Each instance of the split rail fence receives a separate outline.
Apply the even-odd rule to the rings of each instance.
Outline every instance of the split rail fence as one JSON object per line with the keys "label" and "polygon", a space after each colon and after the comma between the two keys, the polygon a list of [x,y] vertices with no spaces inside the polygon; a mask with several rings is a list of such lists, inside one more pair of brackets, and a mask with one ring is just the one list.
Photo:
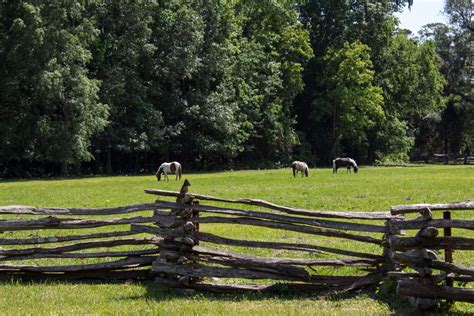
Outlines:
{"label": "split rail fence", "polygon": [[[387,238],[390,248],[388,254],[393,264],[389,269],[388,275],[398,279],[397,294],[407,297],[413,305],[422,308],[428,308],[435,305],[437,299],[443,299],[449,301],[459,301],[474,302],[474,290],[460,287],[454,287],[454,282],[463,283],[474,282],[474,238],[463,237],[466,233],[474,230],[474,220],[456,219],[451,219],[451,211],[464,217],[474,218],[474,202],[461,202],[459,203],[402,205],[391,207],[391,215],[406,215],[412,213],[419,214],[416,219],[389,219],[390,232]],[[453,255],[456,250],[460,258],[470,266],[463,265],[453,262]],[[417,231],[414,236],[406,237],[397,235],[401,231]],[[443,218],[436,218],[433,214],[443,211]],[[460,234],[460,237],[452,236],[453,230]],[[440,252],[444,251],[444,259]]]}
{"label": "split rail fence", "polygon": [[[453,263],[453,251],[474,251],[474,238],[451,237],[451,229],[474,230],[474,220],[450,219],[450,210],[474,210],[474,202],[443,204],[393,206],[390,212],[336,212],[309,210],[277,205],[263,200],[245,199],[227,199],[188,193],[189,183],[186,179],[180,192],[161,190],[145,190],[146,193],[175,199],[175,201],[158,200],[153,203],[101,209],[69,208],[42,208],[27,206],[12,206],[0,207],[0,262],[0,278],[42,279],[47,278],[64,280],[85,279],[153,279],[158,283],[169,287],[219,292],[293,290],[349,291],[380,282],[387,275],[398,279],[397,294],[408,297],[417,307],[426,307],[440,299],[474,302],[474,290],[453,287],[453,282],[473,282],[474,268]],[[232,232],[235,225],[258,228],[263,236],[277,236],[272,240],[253,240],[235,232],[225,236],[218,232]],[[444,219],[433,219],[432,211],[444,210]],[[421,213],[417,219],[406,219],[407,213]],[[436,250],[444,249],[445,260],[440,260]],[[410,238],[403,234],[412,230],[421,230]],[[439,229],[443,229],[444,237],[438,237]],[[141,216],[131,216],[138,211]],[[433,274],[433,269],[443,273]]]}
{"label": "split rail fence", "polygon": [[[388,212],[328,212],[307,210],[276,205],[262,200],[240,199],[234,200],[194,194],[187,194],[187,188],[183,186],[182,193],[159,190],[146,190],[145,193],[178,198],[176,203],[157,200],[154,205],[158,208],[154,215],[159,226],[155,227],[139,224],[132,224],[132,230],[165,237],[160,244],[160,258],[153,263],[152,270],[157,276],[156,282],[169,286],[182,288],[203,289],[211,291],[227,291],[233,289],[243,291],[270,291],[281,287],[285,288],[291,285],[291,289],[331,289],[350,290],[378,282],[381,278],[385,259],[382,254],[387,220],[402,217],[392,215]],[[226,225],[228,227],[239,225],[258,227],[260,231],[267,229],[274,229],[303,242],[292,242],[251,240],[219,235],[200,230],[198,226],[209,223]],[[271,280],[270,283],[244,284],[234,282],[220,283],[209,283],[205,281],[214,278],[229,279]],[[259,211],[223,206],[203,205],[203,201],[258,207]],[[332,267],[333,272],[338,267],[346,267],[342,275],[322,274],[318,273],[319,267]],[[266,249],[273,253],[283,252],[288,256],[260,256],[252,255],[260,249]],[[160,209],[172,209],[171,213]],[[328,258],[320,259],[322,253]],[[352,246],[347,247],[348,240]],[[357,249],[370,249],[365,251]]]}
{"label": "split rail fence", "polygon": [[[149,268],[160,252],[156,245],[160,238],[155,236],[145,236],[137,232],[130,230],[130,223],[153,223],[152,212],[154,204],[142,204],[122,207],[98,209],[74,208],[44,208],[28,206],[12,206],[0,207],[0,214],[2,218],[0,222],[0,279],[9,279],[13,277],[23,279],[52,279],[63,280],[86,279],[130,279],[145,278],[149,276]],[[148,210],[149,216],[128,217],[128,213],[143,212]],[[109,218],[120,214],[122,218]]]}

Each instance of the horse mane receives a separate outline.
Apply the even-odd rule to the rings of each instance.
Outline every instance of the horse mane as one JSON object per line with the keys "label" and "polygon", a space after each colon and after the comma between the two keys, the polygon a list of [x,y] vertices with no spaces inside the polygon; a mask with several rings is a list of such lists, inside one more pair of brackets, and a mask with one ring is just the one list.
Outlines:
{"label": "horse mane", "polygon": [[310,176],[309,175],[309,169],[307,165],[306,166],[306,162],[305,165],[304,172],[306,177]]}

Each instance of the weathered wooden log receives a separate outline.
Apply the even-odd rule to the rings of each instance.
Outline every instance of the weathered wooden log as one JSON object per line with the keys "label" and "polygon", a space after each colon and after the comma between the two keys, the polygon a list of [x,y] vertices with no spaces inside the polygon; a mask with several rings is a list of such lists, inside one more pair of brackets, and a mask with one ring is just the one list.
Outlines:
{"label": "weathered wooden log", "polygon": [[390,209],[390,213],[393,215],[405,214],[408,213],[415,213],[419,212],[424,209],[428,208],[433,211],[438,210],[474,210],[474,202],[470,201],[464,202],[443,203],[431,204],[424,204],[402,205],[392,206]]}
{"label": "weathered wooden log", "polygon": [[37,247],[33,248],[17,249],[0,249],[0,256],[20,256],[36,254],[45,254],[60,253],[80,250],[93,248],[112,247],[124,245],[142,245],[156,243],[158,242],[159,238],[155,237],[150,238],[121,239],[80,243],[69,245],[51,248],[45,248]]}
{"label": "weathered wooden log", "polygon": [[198,246],[193,246],[192,252],[199,255],[206,256],[203,260],[208,260],[212,262],[233,264],[237,265],[242,264],[242,265],[247,264],[249,265],[254,264],[287,265],[319,266],[374,266],[381,262],[376,260],[358,259],[313,259],[291,258],[261,257],[243,254],[231,251],[210,249]]}
{"label": "weathered wooden log", "polygon": [[345,255],[354,257],[374,259],[378,260],[383,258],[382,256],[378,255],[358,252],[327,247],[305,244],[278,242],[251,241],[226,238],[207,233],[198,232],[195,233],[199,240],[216,244],[228,245],[232,246],[253,247],[261,248],[280,249],[310,252],[326,252]]}
{"label": "weathered wooden log", "polygon": [[288,291],[295,292],[306,292],[304,293],[319,291],[325,291],[329,288],[339,288],[330,284],[323,284],[291,283],[261,284],[228,284],[206,283],[193,283],[186,285],[181,284],[177,281],[166,278],[156,277],[155,282],[157,284],[173,288],[190,289],[215,293],[241,293],[252,292],[275,293],[283,292],[288,294]]}
{"label": "weathered wooden log", "polygon": [[[454,281],[467,282],[474,282],[474,276],[471,276],[457,275],[453,273],[445,274],[446,273],[442,273],[438,274],[434,274],[430,276],[436,283],[443,281],[448,277],[453,279]],[[387,277],[391,277],[397,279],[407,279],[418,278],[420,277],[418,273],[412,273],[396,271],[391,271],[387,272]]]}
{"label": "weathered wooden log", "polygon": [[368,286],[371,285],[379,283],[382,279],[382,275],[378,273],[374,273],[366,276],[356,281],[350,285],[343,288],[341,292],[345,292],[357,290]]}
{"label": "weathered wooden log", "polygon": [[160,260],[156,260],[152,266],[152,272],[174,275],[185,276],[192,278],[214,277],[231,278],[263,279],[286,280],[309,281],[309,276],[302,277],[300,276],[289,275],[285,273],[276,271],[270,272],[255,271],[241,268],[231,268],[212,266],[207,266],[196,264],[184,264],[178,265]]}
{"label": "weathered wooden log", "polygon": [[299,225],[282,223],[243,217],[236,218],[228,217],[201,217],[195,220],[200,223],[232,223],[237,224],[257,226],[298,232],[308,234],[342,238],[375,244],[379,245],[382,244],[382,240],[368,236],[351,234],[349,233],[333,230]]}
{"label": "weathered wooden log", "polygon": [[[444,249],[445,258],[445,262],[453,262],[453,253],[451,247],[448,247]],[[447,228],[443,228],[443,233],[445,237],[449,237],[452,236],[452,229],[449,227],[445,227]],[[451,212],[449,211],[444,211],[443,214],[443,219],[447,220],[451,220]],[[455,284],[453,284],[453,280],[450,278],[446,278],[445,286],[446,285],[451,287]]]}
{"label": "weathered wooden log", "polygon": [[435,219],[427,221],[413,220],[408,221],[402,220],[390,221],[390,229],[395,230],[403,230],[420,229],[429,226],[439,228],[444,228],[448,227],[465,229],[474,230],[474,220],[453,220]]}
{"label": "weathered wooden log", "polygon": [[451,249],[470,250],[474,250],[474,239],[470,238],[458,237],[438,237],[433,239],[429,239],[414,237],[409,237],[405,238],[394,236],[388,238],[390,246],[393,250],[405,250],[415,248],[443,249],[449,246]]}
{"label": "weathered wooden log", "polygon": [[416,235],[416,237],[421,238],[435,238],[437,237],[439,233],[437,228],[433,227],[429,226],[431,227],[426,227],[420,230]]}
{"label": "weathered wooden log", "polygon": [[[187,194],[195,199],[231,203],[243,204],[262,207],[271,209],[289,214],[311,216],[311,217],[334,218],[359,219],[376,220],[398,218],[404,218],[402,217],[390,215],[390,212],[337,212],[313,210],[308,210],[277,205],[263,200],[249,199],[239,199],[235,200],[231,199],[226,199],[203,195],[195,194],[191,194]],[[178,197],[180,192],[153,189],[147,189],[145,193],[163,196]]]}
{"label": "weathered wooden log", "polygon": [[0,281],[22,280],[23,281],[40,281],[44,280],[67,281],[88,281],[86,282],[94,281],[98,282],[114,280],[146,280],[151,278],[150,269],[143,269],[123,270],[90,270],[56,273],[21,271],[5,271],[0,274]]}
{"label": "weathered wooden log", "polygon": [[273,273],[284,274],[289,276],[293,276],[303,278],[309,278],[309,273],[303,268],[287,264],[279,264],[263,262],[258,260],[249,260],[236,258],[217,256],[207,256],[187,255],[186,257],[191,260],[195,262],[205,262],[212,263],[239,268],[243,268],[254,271],[259,271]]}
{"label": "weathered wooden log", "polygon": [[[401,254],[404,257],[417,258],[421,260],[437,260],[438,256],[436,252],[429,249],[424,248],[420,249],[411,249]],[[394,251],[391,254],[391,259],[395,262],[401,262],[406,264],[418,272],[421,277],[427,277],[431,276],[433,272],[431,268],[424,266],[417,265],[410,262],[402,262]]]}
{"label": "weathered wooden log", "polygon": [[435,260],[433,260],[422,258],[409,256],[397,253],[393,253],[392,258],[397,261],[403,263],[410,264],[421,267],[426,267],[434,269],[441,270],[454,273],[461,275],[465,275],[474,276],[474,268],[466,267],[452,263]]}
{"label": "weathered wooden log", "polygon": [[156,210],[155,210],[153,214],[153,221],[159,224],[160,228],[176,228],[181,226],[185,224],[186,220],[170,213],[171,212],[164,212]]}
{"label": "weathered wooden log", "polygon": [[[222,265],[233,266],[239,268],[245,268],[250,270],[268,272],[282,273],[293,276],[307,279],[311,276],[304,268],[293,266],[290,264],[279,264],[278,262],[274,262],[265,258],[240,254],[227,251],[221,252],[217,250],[214,254],[210,254],[213,252],[198,246],[193,246],[197,248],[193,252],[194,254],[185,255],[189,258],[196,261],[201,261],[221,264]],[[207,253],[204,256],[203,253]],[[220,254],[226,254],[224,255],[218,255]],[[200,254],[202,255],[195,255]]]}
{"label": "weathered wooden log", "polygon": [[310,279],[292,276],[280,273],[274,273],[257,271],[253,271],[246,269],[229,268],[225,267],[209,266],[205,266],[197,264],[186,264],[180,265],[172,264],[158,260],[152,263],[152,271],[156,273],[161,273],[171,275],[175,275],[186,276],[194,278],[214,277],[225,278],[265,279],[297,281],[312,283],[342,285],[349,285],[364,277],[348,276],[328,276],[312,275]]}
{"label": "weathered wooden log", "polygon": [[73,271],[94,270],[125,269],[151,265],[153,261],[158,257],[155,256],[143,256],[139,257],[133,257],[110,262],[93,264],[76,265],[54,266],[42,266],[22,265],[4,264],[0,264],[0,273],[7,271],[22,271],[45,272],[60,272]]}
{"label": "weathered wooden log", "polygon": [[7,231],[29,230],[40,229],[72,229],[91,228],[112,225],[119,225],[135,223],[143,223],[154,222],[153,217],[137,217],[117,219],[88,220],[68,219],[62,219],[51,216],[35,220],[0,220],[0,231]]}
{"label": "weathered wooden log", "polygon": [[228,293],[259,292],[263,291],[269,286],[264,284],[253,284],[249,285],[237,284],[227,284],[193,283],[185,285],[177,281],[167,278],[155,277],[155,283],[164,286],[173,288],[188,289],[199,290],[207,292],[218,293]]}
{"label": "weathered wooden log", "polygon": [[48,258],[78,258],[82,259],[87,258],[93,258],[116,257],[132,257],[137,256],[158,254],[161,251],[157,248],[155,249],[138,250],[126,251],[104,252],[90,253],[48,253],[36,254],[20,256],[8,256],[0,257],[0,261],[7,261],[26,260]]}
{"label": "weathered wooden log", "polygon": [[[385,232],[385,227],[377,225],[353,223],[349,222],[340,222],[336,221],[320,220],[309,218],[298,217],[283,215],[261,212],[234,209],[230,208],[225,208],[203,205],[193,205],[193,209],[201,212],[223,214],[249,217],[250,218],[256,218],[273,220],[291,223],[295,223],[334,229],[368,232],[378,232],[382,233]],[[157,208],[189,209],[189,205],[163,201],[157,201],[155,204]]]}
{"label": "weathered wooden log", "polygon": [[27,245],[36,244],[55,243],[73,241],[93,239],[100,238],[115,237],[128,236],[133,235],[140,234],[140,232],[126,231],[116,231],[118,232],[97,233],[93,234],[79,235],[61,236],[55,237],[43,237],[22,239],[0,238],[0,245]]}
{"label": "weathered wooden log", "polygon": [[419,211],[420,215],[415,220],[425,221],[432,220],[433,218],[433,214],[430,208],[426,207],[427,208],[424,208]]}
{"label": "weathered wooden log", "polygon": [[185,235],[186,233],[183,228],[184,227],[173,228],[175,229],[168,228],[166,229],[153,226],[142,225],[138,224],[131,224],[131,231],[137,232],[140,233],[148,233],[165,237],[181,237]]}
{"label": "weathered wooden log", "polygon": [[[406,251],[402,253],[402,255],[407,256],[420,258],[424,259],[437,260],[439,259],[438,254],[434,251],[430,249],[422,248],[420,249],[411,249]],[[396,253],[392,253],[392,257],[394,254]]]}
{"label": "weathered wooden log", "polygon": [[20,206],[22,205],[4,206],[0,207],[0,214],[17,214],[40,215],[83,215],[94,216],[111,215],[124,214],[136,212],[140,212],[148,210],[152,210],[156,207],[152,202],[147,204],[140,204],[110,208],[47,208],[31,206]]}
{"label": "weathered wooden log", "polygon": [[426,298],[443,299],[459,301],[470,302],[474,302],[474,290],[470,289],[463,289],[444,286],[440,286],[427,284],[423,284],[416,280],[408,280],[404,279],[399,281],[397,287],[397,294],[401,296],[409,296]]}
{"label": "weathered wooden log", "polygon": [[168,250],[164,249],[162,249],[158,252],[160,253],[160,258],[166,259],[169,260],[176,260],[180,258],[181,256],[179,252],[177,251]]}

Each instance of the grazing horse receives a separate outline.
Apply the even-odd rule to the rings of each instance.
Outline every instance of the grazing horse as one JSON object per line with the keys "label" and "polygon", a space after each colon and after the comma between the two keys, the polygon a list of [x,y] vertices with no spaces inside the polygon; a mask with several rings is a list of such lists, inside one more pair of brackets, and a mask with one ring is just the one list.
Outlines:
{"label": "grazing horse", "polygon": [[161,179],[161,174],[164,174],[165,179],[169,181],[168,174],[169,173],[174,173],[176,176],[176,180],[181,179],[182,172],[182,168],[180,163],[174,161],[172,162],[166,162],[160,165],[155,175],[156,175],[158,181],[162,180]]}
{"label": "grazing horse", "polygon": [[309,175],[309,169],[306,163],[301,161],[294,161],[291,165],[293,172],[295,178],[299,170],[301,172],[301,176],[305,175],[307,178]]}
{"label": "grazing horse", "polygon": [[355,161],[351,158],[337,158],[333,160],[333,173],[337,173],[338,168],[343,167],[347,167],[347,172],[350,172],[351,166],[356,174],[358,171],[358,167]]}

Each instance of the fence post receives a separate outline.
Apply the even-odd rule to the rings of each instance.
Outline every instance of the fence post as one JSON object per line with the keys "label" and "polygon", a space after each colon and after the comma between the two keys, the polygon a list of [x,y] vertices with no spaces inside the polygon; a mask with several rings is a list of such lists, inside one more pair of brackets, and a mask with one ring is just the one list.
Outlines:
{"label": "fence post", "polygon": [[396,265],[394,261],[392,259],[392,255],[393,251],[389,243],[390,238],[395,235],[395,233],[392,229],[390,225],[392,221],[396,221],[396,219],[387,219],[385,223],[386,231],[383,238],[385,240],[386,244],[384,247],[383,252],[383,256],[385,261],[384,264],[385,273],[396,270]]}
{"label": "fence post", "polygon": [[[398,295],[405,296],[410,304],[421,310],[430,308],[437,304],[437,300],[435,299],[403,295],[404,293],[403,280],[398,282],[396,291]],[[432,275],[432,269],[427,267],[421,267],[410,263],[406,264],[418,273],[418,277],[414,278],[415,286],[436,286],[436,282]],[[434,258],[430,257],[436,254],[431,249],[423,248],[415,248],[404,251],[401,256],[406,256],[414,258],[419,258],[423,260],[430,260]],[[438,230],[434,227],[427,226],[422,228],[417,232],[416,237],[424,239],[434,239],[438,234]],[[420,216],[416,219],[419,220],[428,221],[432,219],[432,213],[429,207],[419,210]],[[393,251],[392,251],[391,255],[396,258],[400,256]],[[403,263],[396,259],[397,263]]]}
{"label": "fence post", "polygon": [[[445,262],[453,263],[452,249],[448,245],[445,249]],[[452,278],[448,277],[448,273],[446,271],[446,278],[445,282],[446,286],[453,287],[454,283]],[[447,227],[443,229],[444,235],[445,237],[449,237],[452,236],[451,231],[451,227]],[[448,220],[452,219],[451,218],[451,212],[449,211],[444,211],[443,214],[443,219]]]}
{"label": "fence post", "polygon": [[[199,219],[199,210],[193,209],[192,214],[192,220],[194,223],[194,219]],[[195,226],[195,232],[199,232],[199,222],[198,222],[194,224]],[[197,236],[195,236],[194,240],[196,245],[199,245],[199,240]],[[199,205],[199,201],[193,201],[192,204],[195,205]]]}
{"label": "fence post", "polygon": [[[162,262],[165,263],[170,263],[178,265],[189,263],[190,259],[189,259],[192,247],[198,243],[195,236],[196,226],[192,221],[194,213],[191,204],[198,204],[195,202],[193,203],[193,197],[187,193],[190,185],[189,181],[185,179],[179,194],[176,199],[176,203],[191,205],[189,209],[172,209],[169,216],[173,217],[170,224],[159,228],[171,229],[179,233],[179,236],[165,237],[159,245],[160,249],[160,258],[154,263],[158,265]],[[186,276],[178,276],[173,280],[181,285],[187,285],[190,283],[195,281]],[[157,277],[156,282],[160,283]]]}

